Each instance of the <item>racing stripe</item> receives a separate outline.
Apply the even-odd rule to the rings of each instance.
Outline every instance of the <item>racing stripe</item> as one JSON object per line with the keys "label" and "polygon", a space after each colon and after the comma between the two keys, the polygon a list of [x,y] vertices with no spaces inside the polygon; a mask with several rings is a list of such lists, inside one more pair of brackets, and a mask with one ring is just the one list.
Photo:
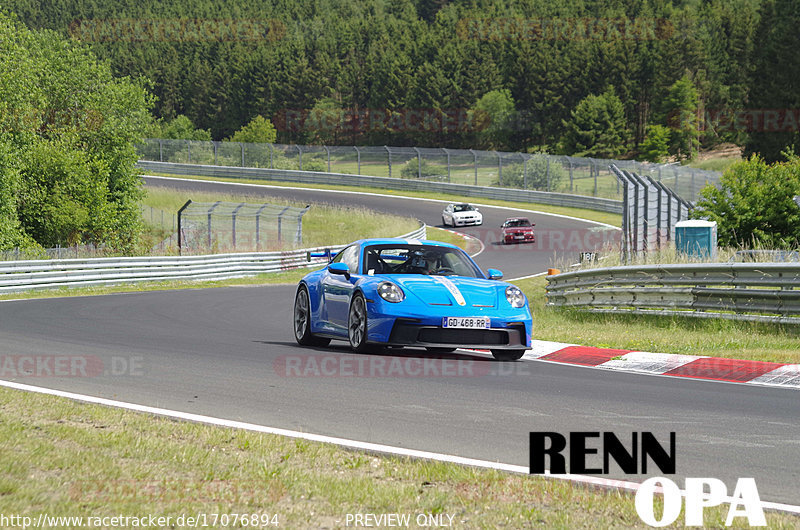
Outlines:
{"label": "racing stripe", "polygon": [[452,281],[445,277],[437,276],[432,276],[433,279],[444,286],[450,293],[454,298],[458,305],[465,306],[467,302],[458,288]]}

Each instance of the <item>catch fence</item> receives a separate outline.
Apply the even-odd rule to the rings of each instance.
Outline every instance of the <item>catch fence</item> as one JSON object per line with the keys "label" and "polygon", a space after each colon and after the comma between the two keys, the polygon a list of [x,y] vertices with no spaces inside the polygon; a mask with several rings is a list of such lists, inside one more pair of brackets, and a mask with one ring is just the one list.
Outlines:
{"label": "catch fence", "polygon": [[145,139],[138,147],[139,158],[144,161],[309,171],[399,178],[438,182],[556,192],[616,199],[621,199],[622,187],[609,168],[612,163],[622,169],[651,177],[665,184],[687,201],[695,201],[701,188],[707,183],[717,184],[721,173],[673,164],[658,164],[626,160],[615,160],[530,153],[415,147],[367,146],[312,146],[157,139]]}

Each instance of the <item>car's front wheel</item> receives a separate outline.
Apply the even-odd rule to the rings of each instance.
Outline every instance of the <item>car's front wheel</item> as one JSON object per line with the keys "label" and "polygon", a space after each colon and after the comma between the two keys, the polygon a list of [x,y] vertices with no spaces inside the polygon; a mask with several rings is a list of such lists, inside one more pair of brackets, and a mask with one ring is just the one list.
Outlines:
{"label": "car's front wheel", "polygon": [[499,361],[512,361],[520,359],[524,354],[527,351],[523,349],[517,350],[492,350],[492,354],[495,359]]}
{"label": "car's front wheel", "polygon": [[361,293],[356,293],[351,300],[348,322],[348,335],[350,344],[353,350],[358,353],[363,353],[368,350],[367,339],[367,310],[365,300]]}
{"label": "car's front wheel", "polygon": [[293,315],[295,337],[298,344],[306,346],[325,346],[330,343],[330,339],[323,338],[315,336],[311,333],[311,316],[310,303],[308,291],[306,285],[301,285],[298,289],[296,294]]}

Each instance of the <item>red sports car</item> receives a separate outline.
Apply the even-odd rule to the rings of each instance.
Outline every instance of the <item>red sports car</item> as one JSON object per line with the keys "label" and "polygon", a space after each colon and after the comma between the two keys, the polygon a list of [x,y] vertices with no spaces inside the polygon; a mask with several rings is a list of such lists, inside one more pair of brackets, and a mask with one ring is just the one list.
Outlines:
{"label": "red sports car", "polygon": [[534,224],[527,218],[521,217],[516,218],[509,218],[502,224],[503,242],[505,244],[523,242],[535,242]]}

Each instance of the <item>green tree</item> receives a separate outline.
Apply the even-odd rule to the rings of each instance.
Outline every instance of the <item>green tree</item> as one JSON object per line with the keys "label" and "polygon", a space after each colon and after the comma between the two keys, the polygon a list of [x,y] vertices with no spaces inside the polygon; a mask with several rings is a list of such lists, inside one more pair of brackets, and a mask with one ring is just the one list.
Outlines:
{"label": "green tree", "polygon": [[793,155],[785,162],[768,163],[755,154],[750,159],[733,165],[723,173],[718,188],[708,184],[701,192],[701,196],[693,213],[694,217],[707,218],[718,223],[718,236],[720,244],[724,245],[749,247],[754,244],[775,248],[796,248],[800,242],[800,210],[793,200],[793,196],[800,195],[800,158]]}
{"label": "green tree", "polygon": [[211,141],[211,134],[210,130],[196,128],[191,119],[181,113],[173,119],[168,121],[159,120],[155,122],[149,133],[152,138],[171,139],[180,139],[202,141]]}
{"label": "green tree", "polygon": [[16,65],[7,69],[5,63],[0,70],[0,99],[6,112],[0,112],[0,189],[0,246],[61,244],[84,242],[103,243],[114,249],[125,252],[135,249],[141,228],[138,202],[141,196],[141,181],[134,166],[137,158],[133,142],[139,141],[152,120],[149,111],[152,101],[142,80],[113,77],[109,64],[98,60],[84,45],[64,39],[51,31],[31,31],[0,12],[0,62]]}
{"label": "green tree", "polygon": [[236,131],[228,141],[248,143],[274,143],[277,135],[276,130],[270,120],[260,115],[252,119],[247,125],[243,126],[240,130]]}
{"label": "green tree", "polygon": [[692,81],[687,74],[680,78],[669,89],[663,104],[667,124],[672,130],[670,137],[671,141],[670,153],[675,155],[680,159],[692,159],[699,149],[699,131],[698,116],[699,94]]}
{"label": "green tree", "polygon": [[492,182],[492,186],[501,186],[507,188],[529,189],[545,191],[552,191],[556,189],[561,181],[567,176],[567,172],[560,163],[556,162],[549,156],[542,154],[537,154],[528,159],[526,172],[526,164],[513,164],[502,168],[502,180],[499,176]]}
{"label": "green tree", "polygon": [[656,162],[663,162],[669,156],[670,136],[671,130],[665,126],[657,125],[651,125],[647,127],[647,135],[640,147],[640,158],[647,161]]}
{"label": "green tree", "polygon": [[581,100],[572,112],[570,120],[562,122],[567,130],[563,140],[563,149],[565,153],[580,156],[604,158],[614,158],[626,152],[628,135],[622,102],[615,93],[614,89],[610,87],[601,95],[590,95]]}
{"label": "green tree", "polygon": [[314,106],[309,112],[304,121],[304,128],[308,131],[310,140],[313,143],[324,145],[338,145],[343,132],[344,122],[344,112],[339,102],[332,98],[322,98],[316,102]]}
{"label": "green tree", "polygon": [[[787,118],[796,117],[796,110],[800,105],[800,93],[797,89],[797,73],[800,69],[800,33],[797,29],[800,24],[800,3],[792,0],[764,0],[761,10],[761,18],[755,39],[758,44],[755,49],[753,69],[751,79],[750,104],[751,108],[777,111]],[[759,153],[768,161],[775,161],[781,159],[781,154],[789,145],[800,153],[800,125],[794,120],[788,121],[781,117],[778,123],[771,125],[762,122],[749,136],[745,149],[745,154]]]}
{"label": "green tree", "polygon": [[507,147],[512,132],[511,127],[515,112],[514,101],[508,89],[487,91],[474,105],[470,111],[471,124],[478,133],[479,143],[484,147],[491,149],[501,149]]}

